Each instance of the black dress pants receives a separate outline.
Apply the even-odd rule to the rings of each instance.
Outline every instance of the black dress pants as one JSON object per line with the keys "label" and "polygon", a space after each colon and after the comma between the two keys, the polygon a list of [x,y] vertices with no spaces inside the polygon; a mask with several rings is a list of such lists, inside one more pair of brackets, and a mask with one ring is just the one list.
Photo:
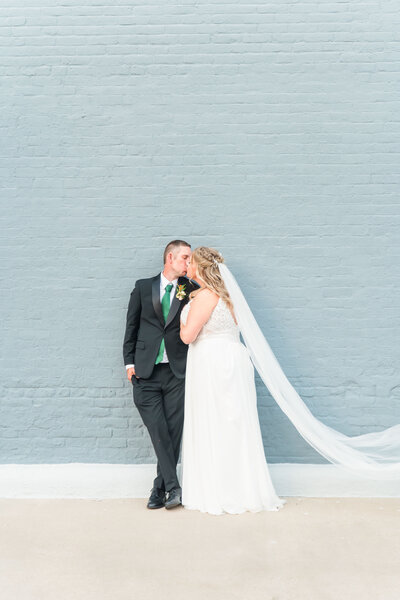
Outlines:
{"label": "black dress pants", "polygon": [[168,492],[175,488],[180,487],[176,471],[183,431],[185,379],[178,379],[173,373],[168,363],[161,363],[156,365],[150,378],[145,379],[132,377],[133,393],[134,402],[149,433],[157,458],[157,475],[154,481],[154,487]]}

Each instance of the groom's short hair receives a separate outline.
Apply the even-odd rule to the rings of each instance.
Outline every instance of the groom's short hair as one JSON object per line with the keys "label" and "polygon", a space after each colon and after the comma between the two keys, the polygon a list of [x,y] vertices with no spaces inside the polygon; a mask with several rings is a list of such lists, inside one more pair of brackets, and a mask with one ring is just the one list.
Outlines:
{"label": "groom's short hair", "polygon": [[166,263],[166,259],[169,252],[173,252],[177,249],[182,246],[190,247],[191,248],[190,244],[182,240],[174,240],[170,242],[169,242],[166,247],[164,251],[163,260],[164,258],[164,264]]}

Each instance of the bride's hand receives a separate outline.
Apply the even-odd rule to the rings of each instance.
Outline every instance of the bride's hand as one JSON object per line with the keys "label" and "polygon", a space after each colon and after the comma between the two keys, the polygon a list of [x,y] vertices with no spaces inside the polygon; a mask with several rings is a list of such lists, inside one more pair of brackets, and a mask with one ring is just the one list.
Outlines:
{"label": "bride's hand", "polygon": [[191,305],[187,320],[186,325],[181,324],[180,331],[181,340],[186,344],[192,343],[197,337],[205,323],[208,321],[219,299],[218,295],[208,289],[204,289],[201,294],[196,294]]}

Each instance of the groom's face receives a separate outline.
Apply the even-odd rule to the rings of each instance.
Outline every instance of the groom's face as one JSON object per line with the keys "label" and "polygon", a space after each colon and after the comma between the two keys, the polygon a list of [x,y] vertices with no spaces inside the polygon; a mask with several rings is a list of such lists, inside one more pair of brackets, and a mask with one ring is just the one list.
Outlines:
{"label": "groom's face", "polygon": [[175,250],[175,254],[171,253],[171,266],[175,273],[177,277],[181,276],[186,275],[191,255],[191,248],[186,246],[181,246]]}

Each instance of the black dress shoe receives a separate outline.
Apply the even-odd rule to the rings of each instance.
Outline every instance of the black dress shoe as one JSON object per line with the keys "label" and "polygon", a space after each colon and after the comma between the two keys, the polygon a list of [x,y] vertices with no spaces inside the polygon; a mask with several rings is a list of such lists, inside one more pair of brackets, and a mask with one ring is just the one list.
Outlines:
{"label": "black dress shoe", "polygon": [[181,488],[175,488],[168,493],[168,497],[165,502],[165,509],[169,509],[173,508],[182,504],[182,493]]}
{"label": "black dress shoe", "polygon": [[147,508],[151,509],[155,509],[164,507],[165,503],[165,490],[162,490],[158,488],[152,488],[150,497],[147,504]]}

